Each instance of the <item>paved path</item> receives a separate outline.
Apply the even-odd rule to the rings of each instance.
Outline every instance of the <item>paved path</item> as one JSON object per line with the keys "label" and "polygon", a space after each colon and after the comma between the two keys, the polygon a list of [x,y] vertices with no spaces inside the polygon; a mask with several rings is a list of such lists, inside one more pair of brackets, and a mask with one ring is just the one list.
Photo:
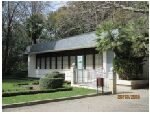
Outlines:
{"label": "paved path", "polygon": [[[147,89],[141,89],[137,90],[129,91],[132,93],[124,93],[124,94],[133,95],[140,95],[140,99],[117,99],[117,96],[119,95],[106,95],[100,96],[90,97],[79,99],[62,101],[36,105],[20,107],[16,108],[11,108],[3,109],[4,112],[12,111],[13,112],[17,111],[18,112],[45,112],[49,111],[58,112],[91,112],[108,111],[112,111],[127,112],[125,111],[132,112],[130,111],[139,112],[144,112],[149,111],[149,90]],[[123,94],[122,92],[122,94],[120,93],[122,96]]]}

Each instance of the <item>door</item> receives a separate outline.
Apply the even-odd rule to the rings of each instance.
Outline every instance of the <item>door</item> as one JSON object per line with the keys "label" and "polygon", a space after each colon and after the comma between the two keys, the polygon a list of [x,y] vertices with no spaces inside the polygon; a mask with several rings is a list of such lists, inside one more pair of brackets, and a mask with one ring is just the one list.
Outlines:
{"label": "door", "polygon": [[84,63],[83,56],[77,56],[77,74],[76,79],[77,77],[76,81],[77,79],[77,83],[83,83],[83,63],[84,65],[83,61]]}

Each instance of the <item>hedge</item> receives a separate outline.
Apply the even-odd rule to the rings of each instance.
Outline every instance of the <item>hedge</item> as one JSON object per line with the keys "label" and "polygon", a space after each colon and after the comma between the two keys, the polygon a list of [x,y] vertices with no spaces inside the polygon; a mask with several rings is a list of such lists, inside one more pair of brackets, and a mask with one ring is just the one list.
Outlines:
{"label": "hedge", "polygon": [[53,72],[49,74],[46,74],[44,77],[40,78],[39,83],[40,89],[50,89],[61,88],[63,85],[64,80],[65,82],[65,74],[64,74],[57,72]]}
{"label": "hedge", "polygon": [[65,82],[65,74],[64,73],[60,73],[55,71],[49,74],[46,74],[45,77],[50,78],[63,78]]}
{"label": "hedge", "polygon": [[2,97],[7,97],[21,95],[28,95],[33,94],[46,93],[50,93],[60,91],[70,91],[74,88],[70,87],[65,87],[63,88],[52,89],[42,90],[34,90],[26,91],[12,92],[4,92],[2,93]]}
{"label": "hedge", "polygon": [[44,77],[46,78],[41,78],[39,82],[40,89],[50,89],[61,88],[63,85],[63,79],[61,78],[50,78]]}

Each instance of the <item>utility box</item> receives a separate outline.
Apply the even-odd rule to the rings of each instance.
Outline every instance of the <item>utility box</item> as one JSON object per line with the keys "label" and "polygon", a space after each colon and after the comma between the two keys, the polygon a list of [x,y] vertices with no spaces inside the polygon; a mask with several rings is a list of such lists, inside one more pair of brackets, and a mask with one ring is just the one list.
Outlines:
{"label": "utility box", "polygon": [[102,93],[105,91],[103,90],[104,84],[104,78],[97,78],[97,94],[98,92],[98,87],[102,87]]}

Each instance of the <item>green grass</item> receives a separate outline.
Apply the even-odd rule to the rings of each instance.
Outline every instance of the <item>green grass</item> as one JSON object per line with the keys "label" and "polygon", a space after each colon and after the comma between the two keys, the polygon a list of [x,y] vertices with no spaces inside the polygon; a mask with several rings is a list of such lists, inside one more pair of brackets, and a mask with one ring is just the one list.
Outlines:
{"label": "green grass", "polygon": [[[38,100],[50,99],[54,99],[58,98],[67,97],[79,95],[85,95],[91,93],[95,93],[96,91],[91,89],[79,88],[73,88],[73,90],[71,91],[60,91],[52,93],[44,93],[29,95],[21,95],[9,97],[3,97],[2,99],[2,103],[5,104],[11,104],[15,103],[26,102]],[[24,88],[22,87],[24,86],[20,86],[17,84],[24,83],[29,83],[29,84],[34,82],[38,80],[36,79],[24,78],[26,79],[4,79],[2,80],[3,84],[2,82],[2,87],[4,92],[9,91],[9,92],[12,91],[23,91],[28,89]],[[71,86],[69,85],[65,83],[64,86]]]}
{"label": "green grass", "polygon": [[2,82],[2,88],[3,92],[10,91],[22,91],[27,89],[23,87],[18,85],[18,84],[25,83],[31,84],[32,83],[38,80],[36,79],[31,79],[25,78],[27,79],[3,79]]}
{"label": "green grass", "polygon": [[35,95],[24,95],[9,97],[3,97],[2,99],[2,103],[5,104],[11,104],[15,103],[26,102],[38,100],[51,99],[53,99],[65,97],[69,97],[79,95],[84,95],[92,93],[95,93],[96,91],[91,89],[79,88],[73,88],[73,90],[71,91],[62,91],[51,93],[33,94]]}

